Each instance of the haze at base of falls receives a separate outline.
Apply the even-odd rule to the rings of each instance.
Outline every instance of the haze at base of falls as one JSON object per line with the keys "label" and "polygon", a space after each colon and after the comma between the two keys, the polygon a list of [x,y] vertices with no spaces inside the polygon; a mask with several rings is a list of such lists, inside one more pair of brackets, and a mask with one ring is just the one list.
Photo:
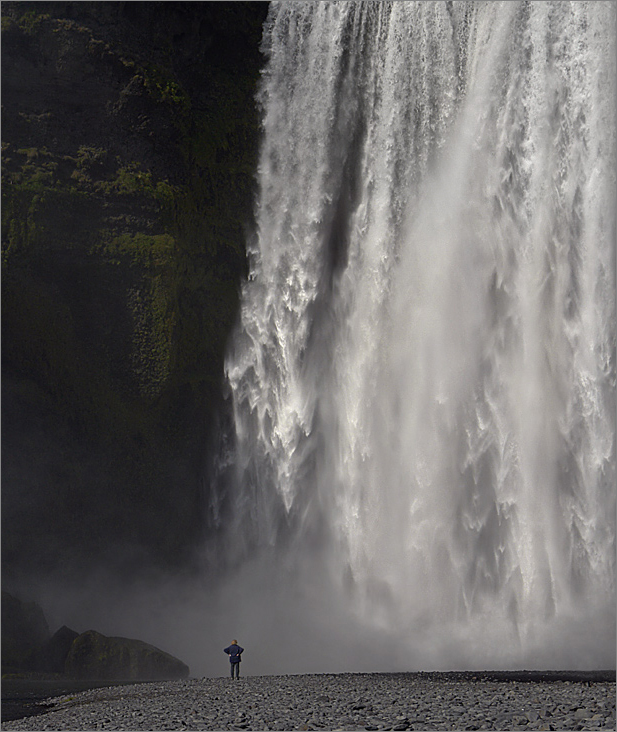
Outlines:
{"label": "haze at base of falls", "polygon": [[[235,430],[227,468],[213,503],[213,518],[222,522],[221,539],[209,556],[222,551],[232,565],[258,556],[254,602],[274,597],[291,628],[306,627],[307,615],[284,612],[319,576],[317,594],[355,625],[382,634],[401,633],[425,662],[521,664],[557,660],[567,638],[573,664],[614,666],[615,388],[614,242],[615,236],[615,133],[614,6],[609,3],[320,3],[273,3],[263,35],[267,59],[259,98],[263,119],[256,239],[250,251],[251,273],[243,291],[241,323],[227,361]],[[258,587],[271,572],[277,588],[262,596]]]}

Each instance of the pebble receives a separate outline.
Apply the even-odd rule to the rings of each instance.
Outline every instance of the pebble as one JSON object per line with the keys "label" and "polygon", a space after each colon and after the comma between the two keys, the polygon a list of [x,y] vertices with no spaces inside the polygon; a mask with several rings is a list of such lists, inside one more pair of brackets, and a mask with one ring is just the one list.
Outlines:
{"label": "pebble", "polygon": [[101,688],[46,700],[42,715],[2,723],[2,730],[150,730],[366,730],[400,732],[407,730],[615,730],[615,681],[504,680],[456,672],[365,674],[358,673],[273,676],[249,676],[234,680],[227,677],[149,683]]}

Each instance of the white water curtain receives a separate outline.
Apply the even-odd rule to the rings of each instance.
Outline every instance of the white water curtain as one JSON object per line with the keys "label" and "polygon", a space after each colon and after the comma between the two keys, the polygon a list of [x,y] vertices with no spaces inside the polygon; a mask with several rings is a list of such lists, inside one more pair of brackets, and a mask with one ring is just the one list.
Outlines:
{"label": "white water curtain", "polygon": [[[310,585],[310,572],[327,574],[327,592],[344,598],[352,621],[368,633],[393,633],[424,667],[528,666],[615,667],[615,3],[605,2],[283,2],[271,4],[263,41],[267,59],[259,96],[263,126],[250,276],[242,291],[241,321],[226,362],[235,421],[234,480],[213,493],[213,519],[226,512],[220,547],[236,562],[267,555],[259,572],[284,576],[285,597]],[[301,633],[301,612],[285,617]]]}

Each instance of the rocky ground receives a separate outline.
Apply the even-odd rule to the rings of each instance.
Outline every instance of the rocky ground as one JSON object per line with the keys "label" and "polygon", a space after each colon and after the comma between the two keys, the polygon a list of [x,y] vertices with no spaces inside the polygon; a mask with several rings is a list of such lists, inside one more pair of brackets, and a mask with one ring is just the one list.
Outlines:
{"label": "rocky ground", "polygon": [[302,730],[586,730],[615,729],[615,675],[571,677],[566,674],[521,674],[427,673],[251,676],[232,681],[228,678],[210,678],[140,684],[131,686],[102,688],[50,700],[52,709],[43,715],[4,723],[3,730]]}

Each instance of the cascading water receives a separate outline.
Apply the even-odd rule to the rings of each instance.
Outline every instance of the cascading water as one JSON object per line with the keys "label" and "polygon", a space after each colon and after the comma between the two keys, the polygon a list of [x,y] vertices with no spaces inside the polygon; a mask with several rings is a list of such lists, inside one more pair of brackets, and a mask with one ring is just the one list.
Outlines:
{"label": "cascading water", "polygon": [[334,596],[355,633],[390,639],[399,656],[361,658],[357,664],[373,670],[421,667],[615,667],[615,4],[607,2],[346,2],[272,3],[263,36],[267,61],[259,98],[263,119],[255,241],[250,251],[250,275],[242,294],[241,324],[226,362],[236,430],[230,462],[234,475],[212,495],[212,519],[222,523],[222,549],[235,567],[250,559],[257,578],[245,602],[273,613],[297,637],[303,635],[301,601],[285,615],[283,598],[312,594],[311,613]]}

